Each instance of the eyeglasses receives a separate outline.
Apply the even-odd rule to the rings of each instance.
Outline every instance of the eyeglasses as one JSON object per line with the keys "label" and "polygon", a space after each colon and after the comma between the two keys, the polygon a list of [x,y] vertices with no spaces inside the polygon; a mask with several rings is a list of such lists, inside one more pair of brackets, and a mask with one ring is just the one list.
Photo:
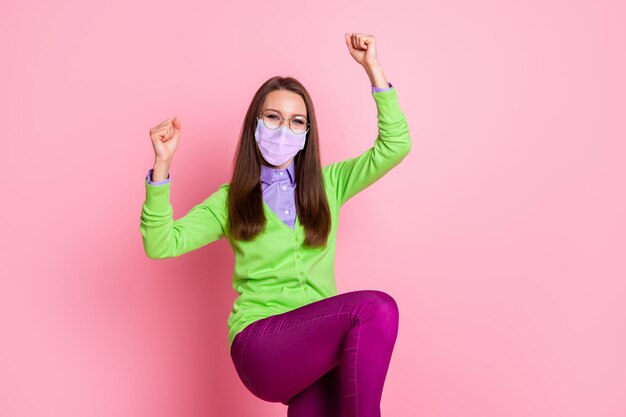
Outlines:
{"label": "eyeglasses", "polygon": [[[281,115],[275,111],[269,110],[261,115],[264,125],[269,129],[274,130],[279,128],[283,124],[283,119]],[[309,131],[310,124],[305,117],[301,116],[296,116],[288,120],[289,122],[289,127],[292,132],[296,134],[303,134]]]}

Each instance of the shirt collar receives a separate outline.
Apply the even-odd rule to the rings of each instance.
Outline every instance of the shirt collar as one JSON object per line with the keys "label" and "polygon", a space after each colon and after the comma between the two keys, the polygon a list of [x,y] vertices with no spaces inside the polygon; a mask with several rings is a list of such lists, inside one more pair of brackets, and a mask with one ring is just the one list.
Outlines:
{"label": "shirt collar", "polygon": [[295,182],[295,163],[293,159],[292,162],[283,170],[278,169],[274,168],[261,164],[261,180],[268,185],[272,183],[275,178],[277,180],[281,178],[277,173],[279,171],[285,171],[289,174],[287,175],[289,183],[292,187]]}

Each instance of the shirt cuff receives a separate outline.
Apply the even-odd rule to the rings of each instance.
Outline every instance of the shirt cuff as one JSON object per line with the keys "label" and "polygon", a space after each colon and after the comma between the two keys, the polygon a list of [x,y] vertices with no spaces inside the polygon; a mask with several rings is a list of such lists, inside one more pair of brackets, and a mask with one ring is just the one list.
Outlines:
{"label": "shirt cuff", "polygon": [[392,89],[393,87],[393,86],[389,81],[388,83],[389,87],[387,88],[382,87],[378,87],[372,86],[372,93],[379,92],[388,91]]}
{"label": "shirt cuff", "polygon": [[170,176],[169,171],[167,179],[155,182],[152,181],[152,176],[153,168],[150,168],[146,176],[146,180],[148,184],[153,185],[161,185],[166,184],[170,182]]}

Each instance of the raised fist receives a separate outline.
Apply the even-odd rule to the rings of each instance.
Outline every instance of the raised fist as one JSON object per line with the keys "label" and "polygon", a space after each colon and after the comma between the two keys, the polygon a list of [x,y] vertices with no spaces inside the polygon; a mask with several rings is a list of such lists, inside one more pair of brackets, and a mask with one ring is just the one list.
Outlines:
{"label": "raised fist", "polygon": [[354,33],[345,33],[345,40],[351,55],[358,63],[365,67],[372,66],[378,64],[376,41],[374,35]]}
{"label": "raised fist", "polygon": [[180,120],[175,116],[173,119],[168,119],[150,129],[150,136],[155,153],[155,159],[166,161],[171,161],[177,148],[180,137]]}

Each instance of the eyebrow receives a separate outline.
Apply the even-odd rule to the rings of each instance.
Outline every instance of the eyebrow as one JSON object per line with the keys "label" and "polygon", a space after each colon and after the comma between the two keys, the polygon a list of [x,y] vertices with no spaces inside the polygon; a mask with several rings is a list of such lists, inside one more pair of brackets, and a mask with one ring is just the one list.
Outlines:
{"label": "eyebrow", "polygon": [[[282,115],[282,114],[283,113],[278,110],[270,108],[266,108],[268,109],[265,109],[265,111],[270,110],[277,112]],[[306,115],[300,114],[293,114],[293,116],[302,116],[306,118]]]}

